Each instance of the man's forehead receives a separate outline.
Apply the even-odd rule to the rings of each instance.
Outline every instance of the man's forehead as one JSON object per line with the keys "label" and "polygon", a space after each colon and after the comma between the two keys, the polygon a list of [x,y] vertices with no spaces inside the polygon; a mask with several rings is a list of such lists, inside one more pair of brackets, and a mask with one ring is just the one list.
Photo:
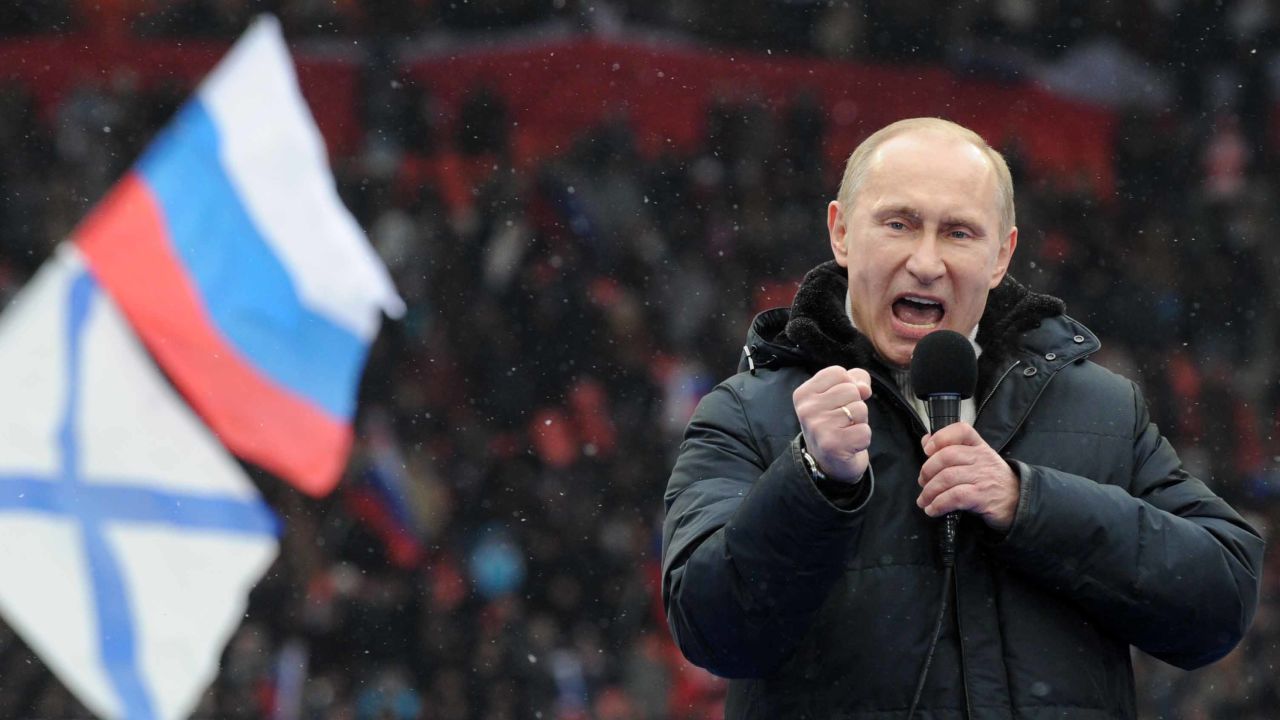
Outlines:
{"label": "man's forehead", "polygon": [[[858,195],[865,203],[863,207],[875,211],[888,207],[899,206],[922,210],[927,206],[937,210],[939,201],[954,206],[951,210],[965,216],[972,216],[974,211],[998,213],[998,178],[991,159],[980,149],[965,138],[934,131],[909,131],[885,141],[872,156],[865,181]],[[975,208],[972,203],[977,200],[985,205],[986,198],[990,198],[990,207]]]}
{"label": "man's forehead", "polygon": [[[981,164],[987,171],[995,173],[991,160],[980,148],[965,137],[933,129],[916,129],[906,131],[883,141],[870,158],[869,169],[873,171],[879,166],[901,160],[925,160],[933,164],[944,159],[953,161],[961,159]],[[939,153],[944,153],[951,157],[940,157]]]}

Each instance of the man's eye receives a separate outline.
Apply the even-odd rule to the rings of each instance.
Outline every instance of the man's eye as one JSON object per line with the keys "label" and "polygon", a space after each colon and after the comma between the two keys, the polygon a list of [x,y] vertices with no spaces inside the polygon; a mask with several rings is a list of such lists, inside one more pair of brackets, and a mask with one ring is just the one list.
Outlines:
{"label": "man's eye", "polygon": [[908,229],[907,228],[906,224],[900,221],[891,221],[886,224],[890,229],[899,231]]}
{"label": "man's eye", "polygon": [[952,238],[957,239],[967,239],[973,236],[971,234],[963,230],[954,230],[949,233]]}

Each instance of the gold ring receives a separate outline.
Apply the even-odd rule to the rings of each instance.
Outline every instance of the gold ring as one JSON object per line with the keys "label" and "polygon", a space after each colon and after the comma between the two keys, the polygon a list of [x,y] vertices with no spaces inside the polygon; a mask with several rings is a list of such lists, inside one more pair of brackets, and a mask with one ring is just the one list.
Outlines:
{"label": "gold ring", "polygon": [[844,413],[850,422],[851,423],[855,422],[854,418],[847,406],[843,405],[842,404],[841,409]]}

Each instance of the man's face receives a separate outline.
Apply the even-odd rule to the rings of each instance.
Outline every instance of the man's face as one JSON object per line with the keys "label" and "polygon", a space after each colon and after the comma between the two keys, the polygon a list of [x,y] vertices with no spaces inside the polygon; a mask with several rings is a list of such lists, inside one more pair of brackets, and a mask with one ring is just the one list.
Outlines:
{"label": "man's face", "polygon": [[877,149],[850,209],[830,202],[827,225],[836,262],[847,269],[853,317],[858,328],[868,336],[883,359],[896,366],[907,367],[917,341],[936,329],[950,329],[968,336],[981,318],[989,290],[1001,282],[1016,244],[1017,228],[1001,236],[996,172],[981,150],[960,138],[929,131],[915,131],[892,137]]}

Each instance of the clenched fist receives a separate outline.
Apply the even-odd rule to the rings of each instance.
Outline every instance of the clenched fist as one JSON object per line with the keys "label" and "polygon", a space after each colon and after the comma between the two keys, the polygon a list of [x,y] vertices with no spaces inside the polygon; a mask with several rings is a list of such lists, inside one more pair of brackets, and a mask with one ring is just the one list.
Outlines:
{"label": "clenched fist", "polygon": [[866,401],[872,394],[870,376],[864,369],[831,366],[820,371],[793,391],[793,403],[802,431],[806,448],[824,474],[833,479],[851,483],[857,482],[866,471],[869,461],[868,447],[872,441]]}

